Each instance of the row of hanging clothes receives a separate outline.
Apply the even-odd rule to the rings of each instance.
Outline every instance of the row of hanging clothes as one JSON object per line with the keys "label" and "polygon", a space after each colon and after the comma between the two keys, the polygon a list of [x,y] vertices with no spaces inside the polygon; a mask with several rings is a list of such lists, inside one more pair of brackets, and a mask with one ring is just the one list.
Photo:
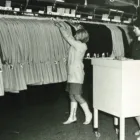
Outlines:
{"label": "row of hanging clothes", "polygon": [[[28,85],[38,85],[54,83],[62,82],[67,80],[66,62],[69,44],[63,39],[59,30],[54,24],[54,21],[50,20],[23,19],[18,19],[0,18],[0,42],[1,46],[0,49],[1,53],[2,69],[2,75],[3,81],[4,91],[9,92],[17,93],[22,90],[26,90]],[[69,26],[63,22],[63,26],[71,31]],[[1,92],[2,96],[3,94],[2,90]]]}
{"label": "row of hanging clothes", "polygon": [[110,24],[104,23],[106,24],[94,23],[83,23],[85,22],[81,23],[88,32],[90,37],[89,40],[88,44],[87,42],[88,48],[87,53],[88,53],[92,54],[89,56],[94,57],[93,55],[94,53],[99,54],[100,58],[102,55],[102,53],[108,54],[107,56],[117,57],[118,56],[125,57],[129,57],[130,53],[130,45],[133,39],[132,28],[133,30],[132,26],[114,24]]}
{"label": "row of hanging clothes", "polygon": [[[0,20],[0,54],[1,62],[0,67],[2,70],[0,77],[0,95],[4,95],[4,91],[5,92],[19,93],[19,91],[27,89],[27,85],[39,85],[46,84],[63,82],[67,80],[67,61],[69,44],[63,38],[59,30],[55,25],[53,20],[49,19],[45,19],[25,18],[6,18],[2,17]],[[90,38],[88,44],[87,43],[88,48],[87,53],[89,52],[91,54],[96,53],[100,54],[106,52],[110,55],[117,56],[124,56],[128,49],[131,41],[128,30],[127,26],[121,26],[117,27],[116,25],[106,24],[104,25],[85,22],[80,22],[89,33]],[[59,20],[64,27],[70,31],[72,35],[73,28],[67,22]],[[123,34],[121,30],[124,30]]]}

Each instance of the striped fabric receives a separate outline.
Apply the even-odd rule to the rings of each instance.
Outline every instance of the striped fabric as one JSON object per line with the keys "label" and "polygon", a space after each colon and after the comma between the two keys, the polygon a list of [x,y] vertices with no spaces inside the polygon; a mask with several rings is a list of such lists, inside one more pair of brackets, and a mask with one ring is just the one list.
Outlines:
{"label": "striped fabric", "polygon": [[107,26],[111,31],[112,36],[113,46],[112,55],[110,56],[115,57],[124,57],[124,46],[123,42],[122,33],[119,28],[118,28],[115,26]]}
{"label": "striped fabric", "polygon": [[3,69],[1,59],[0,60],[0,96],[3,96],[4,95],[4,91],[3,78],[2,73]]}
{"label": "striped fabric", "polygon": [[[19,91],[27,89],[27,85],[38,85],[45,84],[62,82],[67,80],[66,60],[67,60],[69,44],[62,37],[60,32],[52,20],[48,20],[26,19],[18,19],[0,18],[0,26],[1,58],[3,66],[3,75],[2,73],[3,79],[4,91],[12,92],[17,94]],[[69,29],[71,33],[70,27],[64,22],[62,22],[62,25]]]}
{"label": "striped fabric", "polygon": [[[62,82],[67,80],[67,61],[69,44],[63,38],[61,34],[59,29],[54,25],[54,21],[49,19],[44,19],[46,20],[40,19],[41,20],[36,19],[26,18],[8,18],[1,17],[0,20],[0,53],[1,51],[0,57],[2,64],[2,73],[0,72],[0,87],[0,96],[4,94],[4,91],[6,91],[14,93],[18,93],[22,90],[26,90],[28,85],[38,85],[54,83]],[[112,55],[117,56],[124,56],[124,47],[123,43],[122,34],[120,30],[115,26],[110,25],[106,25],[111,31],[113,43],[113,51]],[[62,26],[66,28],[72,33],[70,26],[63,21],[60,21]],[[126,27],[125,29],[126,35],[128,34]],[[1,63],[0,66],[1,69]]]}
{"label": "striped fabric", "polygon": [[130,27],[125,26],[121,26],[122,29],[124,30],[128,40],[129,45],[131,43],[133,39],[130,33],[131,31],[132,33],[133,27],[128,26]]}

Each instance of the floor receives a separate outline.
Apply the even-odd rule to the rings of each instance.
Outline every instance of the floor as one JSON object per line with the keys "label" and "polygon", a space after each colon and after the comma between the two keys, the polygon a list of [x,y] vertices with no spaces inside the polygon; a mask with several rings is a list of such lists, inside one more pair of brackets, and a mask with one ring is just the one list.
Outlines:
{"label": "floor", "polygon": [[[99,139],[95,135],[93,129],[92,123],[88,125],[84,125],[82,124],[84,120],[84,115],[80,107],[77,112],[78,122],[68,125],[63,125],[62,122],[66,120],[68,116],[68,104],[67,93],[63,90],[64,84],[59,84],[53,84],[48,86],[28,87],[28,91],[24,91],[19,94],[14,94],[8,93],[3,97],[0,98],[0,140],[60,140],[90,140]],[[99,131],[101,134],[100,140],[117,140],[119,135],[116,135],[113,124],[113,117],[105,113],[101,112],[99,114]],[[126,119],[126,140],[134,140],[137,138],[133,134],[138,128],[137,124],[134,118]],[[92,90],[89,86],[84,88],[84,96],[88,102],[92,111],[92,104],[89,99],[91,99],[92,94]]]}
{"label": "floor", "polygon": [[[66,120],[68,116],[69,111],[69,107],[67,95],[67,92],[65,92],[65,83],[56,83],[58,84],[53,84],[38,86],[29,86],[27,91],[22,91],[18,94],[13,93],[5,93],[6,96],[0,97],[0,140],[94,140],[99,139],[95,135],[93,129],[93,123],[86,125],[82,124],[84,120],[84,115],[80,107],[79,107],[77,111],[77,115],[78,121],[75,123],[68,125],[63,125],[62,122]],[[99,111],[99,131],[101,134],[100,140],[117,140],[119,139],[115,132],[113,124],[113,116]],[[83,95],[87,101],[92,112],[92,79],[90,63],[86,65],[86,73],[84,86],[84,93]],[[126,140],[136,140],[136,138],[133,134],[137,129],[138,131],[138,126],[134,118],[127,118],[126,121]]]}

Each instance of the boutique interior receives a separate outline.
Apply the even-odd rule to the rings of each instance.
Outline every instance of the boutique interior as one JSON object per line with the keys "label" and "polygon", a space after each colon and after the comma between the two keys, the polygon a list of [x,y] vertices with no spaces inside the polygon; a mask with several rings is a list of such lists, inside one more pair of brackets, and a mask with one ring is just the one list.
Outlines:
{"label": "boutique interior", "polygon": [[[116,96],[105,96],[110,99],[98,100],[94,93],[98,87],[104,89],[106,84],[96,81],[94,71],[96,72],[96,66],[94,66],[94,60],[100,63],[102,60],[109,61],[111,57],[111,62],[117,63],[115,66],[120,64],[123,69],[123,63],[126,63],[115,59],[119,57],[129,59],[131,55],[131,45],[135,37],[133,31],[133,22],[140,16],[140,12],[139,8],[140,4],[140,0],[0,0],[0,140],[86,140],[93,140],[97,139],[104,140],[125,140],[134,140],[138,138],[133,134],[138,129],[138,125],[134,118],[136,114],[123,116],[125,123],[121,119],[116,110],[124,110],[120,107],[123,100],[117,100],[113,101]],[[67,125],[63,125],[62,121],[66,120],[69,114],[69,103],[68,94],[65,89],[67,84],[67,67],[68,49],[70,46],[66,40],[62,36],[61,32],[55,24],[57,21],[74,35],[75,30],[73,25],[81,24],[89,34],[89,40],[87,43],[87,50],[83,59],[85,75],[83,86],[83,95],[86,100],[93,115],[92,122],[88,125],[83,125],[84,117],[83,111],[79,107],[77,111],[77,116],[78,120],[74,123]],[[113,113],[108,112],[96,105],[97,100],[101,105],[103,101],[110,106],[112,106]],[[108,77],[110,78],[109,74],[104,78],[100,72],[100,80],[110,84]],[[95,113],[97,108],[99,111],[99,115]],[[109,93],[103,92],[101,96]],[[127,108],[127,110],[133,110],[133,108]],[[117,106],[113,107],[113,102]],[[108,91],[112,91],[112,87]],[[131,106],[131,102],[129,99],[129,103]]]}

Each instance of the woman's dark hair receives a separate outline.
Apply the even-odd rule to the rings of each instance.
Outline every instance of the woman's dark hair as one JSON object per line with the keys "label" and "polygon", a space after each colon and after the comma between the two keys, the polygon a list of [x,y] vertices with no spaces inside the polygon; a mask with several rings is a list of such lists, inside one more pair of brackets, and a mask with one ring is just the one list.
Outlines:
{"label": "woman's dark hair", "polygon": [[84,29],[83,28],[76,31],[76,37],[77,35],[79,39],[77,39],[83,43],[87,43],[89,40],[89,36],[88,32]]}
{"label": "woman's dark hair", "polygon": [[132,25],[138,27],[140,30],[140,19],[135,19],[137,20],[133,21]]}

